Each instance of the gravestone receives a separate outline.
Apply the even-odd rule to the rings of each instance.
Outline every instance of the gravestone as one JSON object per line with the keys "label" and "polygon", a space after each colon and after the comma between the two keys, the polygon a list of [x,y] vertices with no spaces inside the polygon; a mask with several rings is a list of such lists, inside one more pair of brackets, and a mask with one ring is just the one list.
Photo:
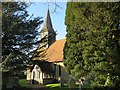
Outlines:
{"label": "gravestone", "polygon": [[80,83],[79,86],[79,90],[83,90],[85,88],[90,88],[90,83],[88,78],[85,77],[79,80]]}
{"label": "gravestone", "polygon": [[14,85],[12,86],[16,87],[19,87],[19,77],[14,77]]}
{"label": "gravestone", "polygon": [[69,81],[69,88],[75,88],[76,85],[75,80],[76,79],[70,78]]}
{"label": "gravestone", "polygon": [[19,78],[17,77],[9,77],[8,79],[7,88],[19,87]]}
{"label": "gravestone", "polygon": [[13,79],[15,78],[11,77],[8,77],[7,89],[8,88],[12,88],[13,86]]}
{"label": "gravestone", "polygon": [[79,86],[79,90],[83,90],[84,86],[84,82],[85,80],[83,78],[79,80],[80,82]]}
{"label": "gravestone", "polygon": [[60,78],[60,87],[64,87],[64,80],[62,76]]}

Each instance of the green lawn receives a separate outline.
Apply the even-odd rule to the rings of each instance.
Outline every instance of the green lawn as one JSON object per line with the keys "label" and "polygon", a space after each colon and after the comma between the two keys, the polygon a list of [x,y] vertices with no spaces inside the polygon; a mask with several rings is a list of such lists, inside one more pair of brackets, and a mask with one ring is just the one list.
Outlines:
{"label": "green lawn", "polygon": [[21,79],[20,78],[19,83],[21,87],[29,88],[33,88],[33,85],[32,84],[28,84],[26,79]]}
{"label": "green lawn", "polygon": [[[60,87],[60,84],[58,83],[54,83],[56,84],[47,84],[46,83],[45,88],[47,88],[47,90],[70,90],[68,84],[64,84],[64,87]],[[33,88],[35,85],[27,84],[27,80],[25,79],[20,79],[19,82],[20,86],[23,87],[29,88]],[[78,85],[75,86],[77,87],[72,90],[79,90],[78,86],[79,87]]]}
{"label": "green lawn", "polygon": [[20,79],[19,82],[20,86],[24,86],[28,85],[27,82],[27,80],[25,79]]}
{"label": "green lawn", "polygon": [[[58,83],[53,83],[55,84],[51,84],[41,85],[47,89],[45,90],[70,90],[69,87],[69,85],[68,84],[64,84],[64,87],[60,87],[60,84]],[[24,88],[40,88],[42,86],[38,84],[39,85],[28,84],[26,79],[20,79],[19,82],[20,86]],[[85,90],[96,90],[94,89],[88,84],[89,85],[85,85],[82,87],[87,89]],[[75,85],[77,86],[73,89],[71,90],[79,90],[79,85]]]}
{"label": "green lawn", "polygon": [[[54,84],[47,84],[45,85],[48,90],[50,89],[55,90],[70,90],[68,84],[64,84],[64,87],[60,87],[60,84],[58,83]],[[79,90],[78,86],[77,84],[75,89],[74,87],[74,90]]]}

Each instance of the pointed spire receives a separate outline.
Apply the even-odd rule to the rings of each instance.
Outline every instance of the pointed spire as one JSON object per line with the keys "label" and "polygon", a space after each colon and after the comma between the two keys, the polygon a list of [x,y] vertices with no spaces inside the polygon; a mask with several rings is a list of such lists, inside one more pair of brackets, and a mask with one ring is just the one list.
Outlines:
{"label": "pointed spire", "polygon": [[44,22],[44,27],[42,28],[47,28],[48,29],[52,28],[52,24],[50,16],[49,8],[48,7],[46,18]]}
{"label": "pointed spire", "polygon": [[52,21],[51,20],[49,8],[48,8],[45,21],[44,20],[44,25],[41,31],[40,32],[40,33],[45,32],[51,33],[56,35],[56,33],[53,28],[52,25]]}
{"label": "pointed spire", "polygon": [[[56,37],[56,33],[53,28],[52,25],[51,19],[50,16],[49,8],[48,8],[45,21],[44,20],[44,25],[41,31],[40,32],[41,38],[42,38],[47,35],[48,36],[47,39],[48,37],[48,42],[47,47],[49,47],[54,41],[55,43]],[[45,32],[45,33],[44,34],[44,32]]]}

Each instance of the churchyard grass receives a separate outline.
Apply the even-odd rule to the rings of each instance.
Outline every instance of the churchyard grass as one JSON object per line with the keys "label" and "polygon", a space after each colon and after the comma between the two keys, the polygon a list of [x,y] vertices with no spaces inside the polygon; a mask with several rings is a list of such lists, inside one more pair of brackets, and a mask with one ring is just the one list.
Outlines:
{"label": "churchyard grass", "polygon": [[26,86],[27,84],[27,80],[25,79],[20,79],[19,82],[20,86]]}
{"label": "churchyard grass", "polygon": [[20,87],[26,88],[30,88],[34,85],[28,84],[26,79],[20,79],[19,81]]}
{"label": "churchyard grass", "polygon": [[[47,90],[70,90],[69,87],[69,85],[68,84],[64,84],[64,87],[60,87],[60,84],[58,83],[54,83],[56,84],[48,84],[44,85],[46,89]],[[29,88],[33,88],[34,85],[28,84],[26,79],[20,79],[19,82],[20,86],[23,87]],[[75,89],[73,90],[79,90],[79,85],[76,85]]]}
{"label": "churchyard grass", "polygon": [[[55,83],[57,84],[46,84],[45,87],[49,90],[70,90],[69,87],[69,85],[68,84],[64,84],[63,88],[62,86],[61,88],[59,83]],[[75,86],[74,90],[79,90],[79,86],[77,84],[76,87]]]}

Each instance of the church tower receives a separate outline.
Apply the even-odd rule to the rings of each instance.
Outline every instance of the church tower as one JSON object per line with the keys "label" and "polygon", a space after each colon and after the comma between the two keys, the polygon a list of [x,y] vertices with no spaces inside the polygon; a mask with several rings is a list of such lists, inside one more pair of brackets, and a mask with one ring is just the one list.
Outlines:
{"label": "church tower", "polygon": [[47,41],[47,43],[45,41],[44,45],[46,43],[46,48],[47,48],[56,41],[56,34],[52,26],[52,21],[51,20],[49,8],[47,11],[46,18],[44,22],[44,25],[41,31],[40,32],[40,37],[41,39],[45,37]]}

